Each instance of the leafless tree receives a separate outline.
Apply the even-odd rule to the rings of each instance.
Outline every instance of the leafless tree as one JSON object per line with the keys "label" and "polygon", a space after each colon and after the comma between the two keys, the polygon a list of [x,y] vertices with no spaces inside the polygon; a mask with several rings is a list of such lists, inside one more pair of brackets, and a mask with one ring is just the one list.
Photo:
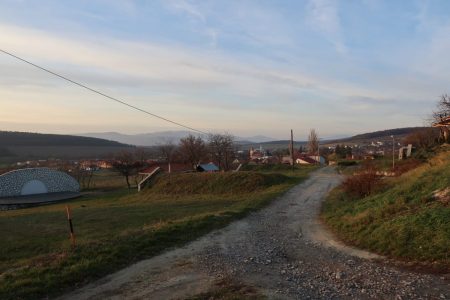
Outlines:
{"label": "leafless tree", "polygon": [[[446,94],[442,95],[436,106],[436,107],[435,111],[433,111],[431,119],[432,123],[437,123],[442,122],[445,118],[450,117],[450,96]],[[450,134],[450,131],[448,126],[441,126],[440,128],[439,126],[440,132],[440,136],[439,138],[441,141],[448,142]]]}
{"label": "leafless tree", "polygon": [[137,147],[135,150],[135,156],[136,160],[142,162],[140,163],[144,164],[148,155],[147,150],[143,147]]}
{"label": "leafless tree", "polygon": [[66,161],[61,161],[57,167],[58,169],[65,172],[69,174],[77,180],[79,184],[82,189],[89,189],[91,184],[92,179],[94,172],[97,167],[96,165],[92,163],[87,165],[85,163],[83,166],[79,163],[74,163]]}
{"label": "leafless tree", "polygon": [[235,152],[234,141],[234,137],[230,134],[226,133],[224,134],[210,134],[208,137],[208,144],[209,152],[213,161],[218,165],[220,169],[225,170],[229,170],[233,161]]}
{"label": "leafless tree", "polygon": [[189,162],[193,167],[193,168],[200,163],[202,159],[204,159],[207,153],[207,148],[205,143],[201,137],[197,137],[190,135],[185,138],[181,139],[179,144],[179,148],[178,150],[182,157],[185,162]]}
{"label": "leafless tree", "polygon": [[307,147],[309,154],[314,155],[318,155],[319,142],[319,138],[317,133],[315,129],[311,129],[308,138],[308,142]]}
{"label": "leafless tree", "polygon": [[174,144],[173,140],[166,139],[158,145],[158,149],[165,162],[167,162],[168,166],[169,174],[171,171],[171,164],[176,153],[177,146]]}
{"label": "leafless tree", "polygon": [[436,122],[440,122],[443,118],[448,117],[450,116],[450,96],[446,94],[443,94],[437,103],[435,111],[433,111],[433,115],[432,116],[434,121]]}
{"label": "leafless tree", "polygon": [[137,173],[142,166],[142,162],[138,161],[133,153],[129,151],[122,151],[114,157],[113,164],[113,166],[119,173],[125,177],[127,184],[129,190],[131,187],[129,180],[129,177]]}

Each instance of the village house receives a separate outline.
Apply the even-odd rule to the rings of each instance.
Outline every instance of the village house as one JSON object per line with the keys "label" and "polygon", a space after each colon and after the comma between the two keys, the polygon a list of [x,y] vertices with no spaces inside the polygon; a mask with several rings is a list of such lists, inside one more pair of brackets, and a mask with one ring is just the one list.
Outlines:
{"label": "village house", "polygon": [[197,166],[197,171],[200,172],[208,172],[206,173],[218,172],[219,170],[219,168],[213,163],[209,163],[207,164],[201,164]]}
{"label": "village house", "polygon": [[[326,162],[325,158],[321,156],[312,156],[302,153],[298,152],[300,151],[295,151],[294,154],[294,161],[296,164],[307,165],[315,164],[319,163],[321,164],[325,164]],[[287,155],[289,156],[283,156],[282,159],[282,163],[285,164],[291,164],[292,160],[291,156]]]}

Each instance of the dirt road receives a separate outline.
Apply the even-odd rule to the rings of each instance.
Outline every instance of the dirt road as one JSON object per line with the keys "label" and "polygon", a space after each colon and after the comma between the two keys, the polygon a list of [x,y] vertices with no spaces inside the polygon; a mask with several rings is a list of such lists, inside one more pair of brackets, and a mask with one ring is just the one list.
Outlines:
{"label": "dirt road", "polygon": [[343,179],[330,168],[323,168],[313,173],[308,180],[292,189],[266,208],[228,226],[189,244],[183,248],[173,250],[159,256],[138,263],[63,297],[65,299],[182,299],[208,290],[217,280],[225,278],[254,287],[271,299],[347,299],[351,298],[364,299],[370,298],[381,299],[450,299],[450,280],[442,276],[418,274],[392,267],[381,257],[345,246],[338,242],[322,227],[317,218],[321,202],[326,194]]}

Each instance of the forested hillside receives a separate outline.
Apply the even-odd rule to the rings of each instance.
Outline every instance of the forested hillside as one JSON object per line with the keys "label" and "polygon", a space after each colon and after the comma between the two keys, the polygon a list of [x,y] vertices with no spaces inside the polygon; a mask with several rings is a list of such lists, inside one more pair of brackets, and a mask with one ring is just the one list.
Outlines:
{"label": "forested hillside", "polygon": [[19,146],[95,146],[99,147],[104,146],[126,146],[126,145],[115,141],[111,141],[97,138],[66,135],[50,134],[46,134],[23,132],[0,131],[0,147]]}

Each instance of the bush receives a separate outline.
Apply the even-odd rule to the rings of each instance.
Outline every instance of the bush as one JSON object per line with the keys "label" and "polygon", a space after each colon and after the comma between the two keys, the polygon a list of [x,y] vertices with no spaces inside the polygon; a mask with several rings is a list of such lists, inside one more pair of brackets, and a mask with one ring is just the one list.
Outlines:
{"label": "bush", "polygon": [[372,163],[366,162],[362,167],[359,173],[347,178],[343,184],[344,191],[348,194],[360,198],[362,198],[367,196],[374,192],[381,184],[380,176],[377,174],[377,170]]}
{"label": "bush", "polygon": [[422,160],[417,159],[413,158],[409,158],[409,159],[402,161],[396,164],[394,171],[396,176],[398,176],[411,170],[416,168],[420,165],[422,164]]}

